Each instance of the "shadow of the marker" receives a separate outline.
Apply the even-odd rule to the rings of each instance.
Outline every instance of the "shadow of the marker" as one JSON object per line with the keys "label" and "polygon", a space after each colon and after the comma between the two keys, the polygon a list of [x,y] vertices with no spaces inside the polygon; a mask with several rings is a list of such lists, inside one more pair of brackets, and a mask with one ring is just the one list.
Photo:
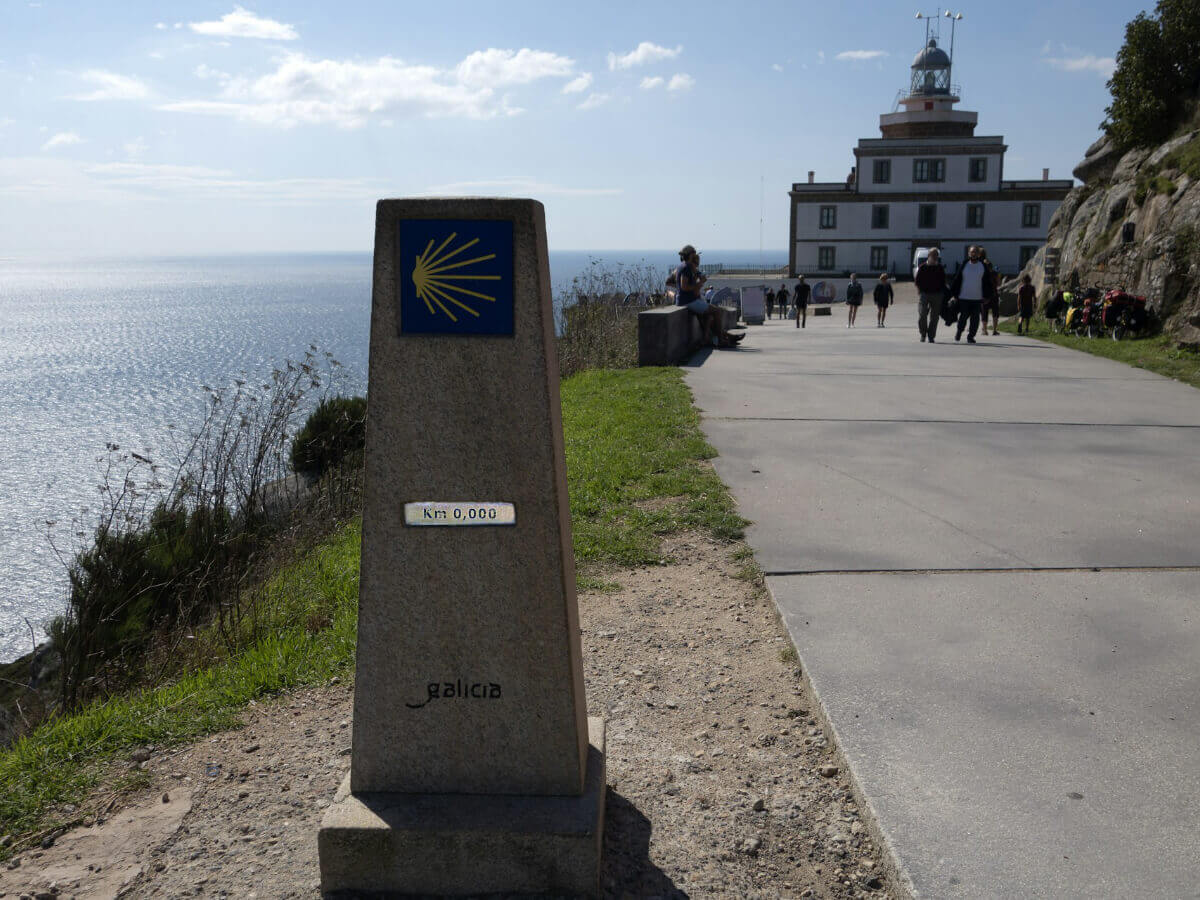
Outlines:
{"label": "shadow of the marker", "polygon": [[652,827],[645,815],[628,799],[609,788],[606,800],[604,842],[601,881],[603,896],[607,898],[633,897],[684,898],[690,896],[676,886],[670,878],[650,860],[649,850]]}

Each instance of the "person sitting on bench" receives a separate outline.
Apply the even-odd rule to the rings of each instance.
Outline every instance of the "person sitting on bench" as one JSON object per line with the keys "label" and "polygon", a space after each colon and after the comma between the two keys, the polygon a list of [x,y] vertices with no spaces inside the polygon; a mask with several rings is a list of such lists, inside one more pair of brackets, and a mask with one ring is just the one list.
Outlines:
{"label": "person sitting on bench", "polygon": [[687,307],[689,311],[698,317],[702,328],[702,342],[706,344],[716,339],[716,346],[733,346],[742,340],[744,334],[733,335],[723,327],[723,317],[720,309],[701,298],[700,294],[707,277],[699,271],[700,255],[690,243],[679,251],[681,262],[673,274],[676,290],[676,305]]}

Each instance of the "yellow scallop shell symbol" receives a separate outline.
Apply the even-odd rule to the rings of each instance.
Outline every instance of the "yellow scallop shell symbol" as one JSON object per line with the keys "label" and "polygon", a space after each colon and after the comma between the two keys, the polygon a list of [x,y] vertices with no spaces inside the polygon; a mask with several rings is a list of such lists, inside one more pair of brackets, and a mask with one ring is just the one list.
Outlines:
{"label": "yellow scallop shell symbol", "polygon": [[462,282],[499,281],[500,275],[472,274],[469,268],[496,258],[494,253],[454,262],[449,261],[479,242],[478,238],[466,242],[453,249],[443,253],[457,236],[456,232],[451,234],[433,251],[434,240],[430,240],[424,252],[417,257],[412,276],[417,295],[426,305],[431,314],[436,314],[435,305],[454,322],[459,321],[450,305],[478,318],[480,314],[471,304],[477,304],[479,300],[495,303],[495,297],[470,289]]}

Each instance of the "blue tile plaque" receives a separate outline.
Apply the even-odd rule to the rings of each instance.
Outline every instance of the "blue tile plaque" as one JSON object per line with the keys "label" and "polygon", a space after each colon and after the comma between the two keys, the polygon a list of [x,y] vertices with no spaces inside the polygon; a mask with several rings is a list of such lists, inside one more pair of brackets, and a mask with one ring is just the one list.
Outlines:
{"label": "blue tile plaque", "polygon": [[399,221],[397,241],[399,318],[399,333],[404,334],[447,334],[512,335],[514,327],[513,258],[513,225],[509,220],[432,220],[415,219]]}

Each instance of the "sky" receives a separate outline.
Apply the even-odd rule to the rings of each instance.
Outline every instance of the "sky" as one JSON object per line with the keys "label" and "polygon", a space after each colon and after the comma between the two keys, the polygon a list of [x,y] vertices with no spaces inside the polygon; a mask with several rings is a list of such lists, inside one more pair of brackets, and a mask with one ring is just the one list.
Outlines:
{"label": "sky", "polygon": [[[525,196],[545,203],[550,248],[563,250],[666,249],[688,242],[702,248],[782,250],[787,244],[789,187],[813,170],[819,182],[846,179],[857,139],[878,137],[878,115],[890,111],[926,35],[916,4],[792,0],[706,3],[389,2],[76,2],[0,0],[0,259],[372,250],[375,200],[391,196]],[[1133,2],[1014,2],[953,7],[965,17],[955,27],[953,81],[962,85],[962,108],[979,112],[978,134],[1006,137],[1005,178],[1065,178],[1097,136],[1109,97],[1105,86],[1128,21],[1145,7]]]}

